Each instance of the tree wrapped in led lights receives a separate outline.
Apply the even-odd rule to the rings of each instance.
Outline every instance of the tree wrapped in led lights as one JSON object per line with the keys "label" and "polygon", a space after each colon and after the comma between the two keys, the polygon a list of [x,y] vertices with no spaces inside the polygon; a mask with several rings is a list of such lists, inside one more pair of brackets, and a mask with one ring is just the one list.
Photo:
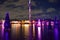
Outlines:
{"label": "tree wrapped in led lights", "polygon": [[11,28],[10,20],[9,15],[7,12],[6,15],[5,20],[4,27],[6,30]]}

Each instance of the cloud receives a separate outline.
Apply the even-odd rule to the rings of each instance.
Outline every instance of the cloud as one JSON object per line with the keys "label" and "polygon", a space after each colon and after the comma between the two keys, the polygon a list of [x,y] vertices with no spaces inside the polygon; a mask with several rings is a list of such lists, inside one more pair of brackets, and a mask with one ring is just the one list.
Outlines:
{"label": "cloud", "polygon": [[[10,19],[18,19],[21,20],[21,19],[28,19],[29,12],[28,12],[28,0],[24,0],[24,1],[23,0],[18,0],[18,1],[17,0],[8,0],[3,3],[2,5],[0,5],[0,17],[1,19],[5,18],[5,14],[6,14],[6,12],[9,12],[10,15]],[[34,9],[33,8],[31,14],[33,19],[37,19],[37,18],[53,18],[56,15],[57,12],[56,11],[58,11],[55,8],[52,8],[52,7],[50,8],[49,6],[48,8],[44,8],[45,6],[44,7],[41,5],[39,3],[41,3],[39,2],[37,5],[35,1],[32,1],[32,6],[34,6]],[[38,4],[41,6],[38,6]],[[59,15],[59,13],[57,15]],[[44,4],[44,5],[46,5]],[[37,0],[36,0],[37,1]],[[16,1],[16,2],[15,1]],[[42,1],[43,2],[43,1]]]}
{"label": "cloud", "polygon": [[17,6],[14,4],[9,4],[11,5],[7,5],[6,8],[15,8]]}
{"label": "cloud", "polygon": [[[38,11],[34,11],[34,13],[32,14],[32,17],[34,19],[33,17],[35,17],[36,20],[37,18],[41,18],[41,19],[48,19],[48,18],[54,19],[56,15],[59,18],[60,14],[59,11],[57,11],[57,9],[54,8],[48,8],[48,9],[45,9],[45,11],[43,9],[40,9],[40,11],[38,10]],[[42,12],[40,12],[41,10]],[[38,11],[39,11],[39,12]]]}
{"label": "cloud", "polygon": [[47,14],[49,12],[55,12],[57,10],[54,8],[48,8],[47,10]]}
{"label": "cloud", "polygon": [[59,0],[47,0],[52,3],[55,3]]}

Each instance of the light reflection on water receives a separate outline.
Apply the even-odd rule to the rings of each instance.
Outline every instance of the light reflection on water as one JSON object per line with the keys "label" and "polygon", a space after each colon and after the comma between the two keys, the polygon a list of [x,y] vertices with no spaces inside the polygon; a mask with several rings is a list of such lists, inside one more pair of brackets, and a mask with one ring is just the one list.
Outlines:
{"label": "light reflection on water", "polygon": [[[22,40],[29,40],[29,34],[30,36],[29,32],[30,34],[29,27],[30,29],[30,24],[21,24],[23,25],[19,24],[12,24],[11,35],[12,35],[12,39],[17,40],[17,39],[20,40],[21,39]],[[35,25],[33,25],[33,35],[34,33],[33,37],[35,37]],[[20,37],[21,37],[22,38],[20,38]]]}
{"label": "light reflection on water", "polygon": [[58,29],[56,28],[55,27],[54,32],[55,40],[59,40],[58,37]]}
{"label": "light reflection on water", "polygon": [[12,40],[18,40],[20,35],[20,24],[12,24],[11,27],[12,25],[11,30],[11,32]]}
{"label": "light reflection on water", "polygon": [[7,32],[5,32],[5,40],[9,40],[8,37],[9,33]]}
{"label": "light reflection on water", "polygon": [[41,40],[41,27],[38,27],[38,40]]}
{"label": "light reflection on water", "polygon": [[28,40],[29,34],[29,24],[24,24],[22,25],[24,29],[22,30],[24,30],[24,34],[25,40]]}
{"label": "light reflection on water", "polygon": [[[31,26],[31,24],[21,24],[17,23],[19,24],[11,24],[11,30],[9,31],[10,30],[5,31],[4,28],[3,24],[1,27],[0,25],[0,40],[29,40],[29,37],[30,33],[29,29]],[[36,38],[35,32],[36,34],[35,27],[39,28],[37,29],[38,33],[38,39],[36,39],[37,40],[41,40],[41,34],[42,36],[41,31],[41,27],[37,27],[34,23],[32,26],[33,26],[33,31],[32,29],[33,33],[33,40]],[[46,36],[42,37],[45,39],[48,34],[47,35],[43,34]],[[42,29],[44,30],[44,25]],[[46,30],[45,33],[47,33]],[[44,33],[44,32],[43,31],[43,33]]]}

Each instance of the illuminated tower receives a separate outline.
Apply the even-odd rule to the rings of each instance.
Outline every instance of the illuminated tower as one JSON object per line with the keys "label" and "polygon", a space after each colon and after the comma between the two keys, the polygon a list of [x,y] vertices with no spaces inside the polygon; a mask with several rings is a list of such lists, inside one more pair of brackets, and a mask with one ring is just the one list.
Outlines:
{"label": "illuminated tower", "polygon": [[29,20],[31,20],[31,0],[29,0],[29,5],[28,3],[29,7]]}
{"label": "illuminated tower", "polygon": [[7,12],[6,14],[4,26],[5,29],[8,30],[11,28],[10,20],[9,15]]}
{"label": "illuminated tower", "polygon": [[[29,40],[34,40],[32,39],[33,37],[33,30],[32,23],[29,29],[30,33],[29,34]],[[29,9],[29,20],[31,23],[31,0],[28,0],[28,3],[29,7],[28,5]]]}

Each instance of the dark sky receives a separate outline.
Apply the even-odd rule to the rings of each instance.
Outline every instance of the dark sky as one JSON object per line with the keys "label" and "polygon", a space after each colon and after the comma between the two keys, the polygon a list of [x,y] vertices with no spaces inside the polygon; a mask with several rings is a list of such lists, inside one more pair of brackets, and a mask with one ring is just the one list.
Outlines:
{"label": "dark sky", "polygon": [[[60,0],[32,0],[31,6],[32,5],[31,7],[32,11],[31,15],[32,13],[32,19],[43,18],[41,19],[48,18],[54,18],[56,15],[60,20],[59,16],[60,18]],[[28,0],[23,0],[25,1],[21,0],[0,0],[0,19],[3,19],[5,16],[6,12],[9,12],[10,18],[13,19],[21,19],[19,20],[24,19],[28,19]]]}
{"label": "dark sky", "polygon": [[41,6],[45,8],[50,8],[50,7],[59,9],[60,7],[60,0],[33,0],[36,4],[38,9],[40,6]]}

